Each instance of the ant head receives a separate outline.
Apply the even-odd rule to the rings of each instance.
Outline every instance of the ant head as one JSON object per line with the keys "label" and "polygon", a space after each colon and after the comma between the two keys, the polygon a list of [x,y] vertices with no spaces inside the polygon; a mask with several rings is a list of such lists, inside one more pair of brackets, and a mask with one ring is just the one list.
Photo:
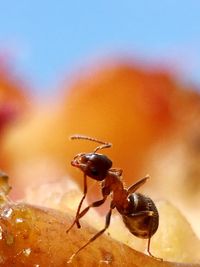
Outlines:
{"label": "ant head", "polygon": [[79,168],[80,170],[84,172],[84,174],[96,180],[100,181],[104,180],[107,175],[108,170],[111,168],[112,164],[112,162],[106,155],[94,153],[82,153],[75,156],[75,157],[73,161],[71,162],[72,166]]}
{"label": "ant head", "polygon": [[83,170],[84,174],[96,180],[100,181],[104,180],[106,176],[108,171],[111,167],[112,165],[112,161],[106,156],[105,155],[96,153],[98,149],[99,150],[105,148],[111,147],[111,144],[90,137],[84,136],[76,135],[71,137],[71,139],[82,139],[96,142],[102,144],[96,148],[93,153],[81,153],[75,156],[71,163],[72,165],[73,166],[79,168],[82,172]]}

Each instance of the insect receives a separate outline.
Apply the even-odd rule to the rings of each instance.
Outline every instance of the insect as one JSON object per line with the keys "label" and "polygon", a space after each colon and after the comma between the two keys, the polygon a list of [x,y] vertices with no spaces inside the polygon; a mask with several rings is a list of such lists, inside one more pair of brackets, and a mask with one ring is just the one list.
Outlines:
{"label": "insect", "polygon": [[[104,228],[92,237],[86,244],[81,247],[70,257],[70,261],[82,250],[106,231],[110,224],[112,211],[115,207],[121,215],[125,225],[132,234],[140,238],[148,239],[147,251],[150,256],[154,258],[159,259],[152,255],[150,251],[150,242],[153,235],[157,230],[159,222],[159,215],[156,207],[154,203],[150,198],[139,193],[135,193],[139,187],[141,187],[149,178],[149,176],[144,177],[129,187],[125,189],[122,179],[122,170],[120,169],[112,168],[112,162],[106,155],[97,153],[98,151],[106,148],[110,148],[113,144],[106,142],[104,142],[95,138],[79,135],[74,135],[70,137],[73,140],[78,139],[92,141],[100,144],[90,153],[80,153],[75,156],[71,163],[71,165],[81,170],[84,175],[84,194],[78,206],[75,218],[71,225],[66,232],[68,233],[75,224],[76,224],[79,229],[81,226],[79,220],[88,212],[91,207],[99,207],[104,203],[109,195],[111,195],[111,199],[110,208],[107,214]],[[81,211],[82,204],[87,194],[87,177],[89,177],[100,182],[101,184],[102,199],[94,202]]]}

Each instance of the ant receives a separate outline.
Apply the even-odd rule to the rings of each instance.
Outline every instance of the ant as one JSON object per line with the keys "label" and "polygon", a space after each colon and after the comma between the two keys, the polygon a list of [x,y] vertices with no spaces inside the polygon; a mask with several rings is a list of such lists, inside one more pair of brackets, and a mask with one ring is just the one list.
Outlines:
{"label": "ant", "polygon": [[[70,258],[69,262],[82,250],[92,242],[102,235],[109,226],[111,218],[112,211],[115,207],[121,215],[126,226],[132,234],[140,238],[148,239],[147,251],[150,256],[157,259],[162,260],[152,255],[150,251],[150,242],[151,238],[158,228],[159,220],[159,215],[156,207],[154,203],[150,198],[139,193],[134,192],[145,183],[149,178],[149,176],[144,177],[129,187],[125,189],[122,179],[122,170],[118,169],[112,168],[112,161],[105,155],[97,153],[97,151],[107,148],[111,148],[112,144],[91,137],[79,135],[74,135],[69,138],[73,140],[78,139],[91,141],[101,144],[95,148],[93,152],[89,153],[78,153],[71,162],[71,165],[81,170],[84,175],[84,194],[78,206],[75,218],[73,222],[66,232],[68,233],[75,224],[76,224],[79,229],[81,226],[79,220],[88,212],[91,207],[99,207],[104,203],[110,194],[112,198],[109,211],[107,214],[104,228],[96,234],[84,245],[77,250]],[[87,194],[87,176],[100,182],[101,182],[101,189],[103,198],[90,204],[90,205],[81,211],[82,204]]]}

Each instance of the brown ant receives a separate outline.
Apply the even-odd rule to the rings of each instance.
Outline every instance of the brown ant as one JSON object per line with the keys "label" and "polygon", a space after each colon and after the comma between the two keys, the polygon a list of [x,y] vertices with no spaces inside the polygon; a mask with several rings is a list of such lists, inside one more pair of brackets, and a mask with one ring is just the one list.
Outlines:
{"label": "brown ant", "polygon": [[[75,167],[79,168],[84,174],[84,194],[78,206],[75,219],[66,232],[68,233],[72,227],[76,224],[79,229],[81,226],[79,221],[88,211],[92,207],[99,207],[104,203],[110,194],[112,198],[109,211],[106,216],[105,227],[91,238],[88,242],[77,250],[70,258],[69,262],[84,248],[103,234],[110,224],[112,211],[115,207],[121,215],[126,226],[132,234],[140,238],[148,239],[147,252],[152,257],[158,259],[151,254],[150,249],[150,241],[152,236],[157,230],[159,222],[159,215],[156,207],[154,203],[150,198],[139,193],[134,192],[145,183],[149,178],[149,176],[144,177],[132,185],[128,188],[124,187],[121,177],[122,173],[121,169],[112,168],[112,161],[105,155],[97,153],[97,151],[103,149],[112,147],[111,143],[101,141],[91,137],[79,135],[74,135],[70,137],[72,140],[79,139],[92,141],[101,144],[91,153],[80,153],[75,156],[71,163]],[[101,182],[102,199],[94,202],[80,212],[82,204],[87,194],[87,176]]]}

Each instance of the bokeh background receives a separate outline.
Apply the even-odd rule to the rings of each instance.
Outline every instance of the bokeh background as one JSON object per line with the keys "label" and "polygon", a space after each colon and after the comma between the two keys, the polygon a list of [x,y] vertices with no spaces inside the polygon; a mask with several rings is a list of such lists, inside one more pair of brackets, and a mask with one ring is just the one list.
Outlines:
{"label": "bokeh background", "polygon": [[[124,181],[129,185],[139,178],[149,173],[152,178],[144,190],[157,199],[166,199],[175,204],[189,219],[196,231],[200,234],[197,211],[200,205],[200,92],[200,76],[199,72],[200,60],[199,48],[200,40],[200,19],[199,15],[200,5],[198,1],[120,1],[72,1],[48,1],[7,1],[1,3],[0,30],[0,151],[1,169],[9,173],[13,187],[12,196],[16,199],[22,198],[29,186],[38,186],[42,183],[57,181],[68,174],[80,184],[82,184],[81,174],[70,166],[71,160],[76,153],[93,150],[95,145],[88,142],[69,141],[68,136],[77,133],[93,136],[113,143],[113,148],[105,152],[112,158],[115,167],[122,168]],[[90,199],[94,196],[99,189],[90,184]]]}
{"label": "bokeh background", "polygon": [[59,82],[64,76],[72,74],[78,68],[85,68],[85,64],[96,58],[108,58],[112,56],[133,58],[146,63],[155,62],[164,65],[168,65],[177,71],[184,71],[184,78],[194,81],[199,81],[199,67],[200,63],[199,48],[199,37],[200,33],[199,20],[199,13],[200,5],[199,1],[159,1],[155,0],[151,1],[108,1],[62,1],[26,1],[22,0],[17,3],[13,1],[2,1],[1,6],[0,29],[0,51],[12,60],[12,67],[31,83],[34,91],[41,95],[42,92],[52,92]]}

